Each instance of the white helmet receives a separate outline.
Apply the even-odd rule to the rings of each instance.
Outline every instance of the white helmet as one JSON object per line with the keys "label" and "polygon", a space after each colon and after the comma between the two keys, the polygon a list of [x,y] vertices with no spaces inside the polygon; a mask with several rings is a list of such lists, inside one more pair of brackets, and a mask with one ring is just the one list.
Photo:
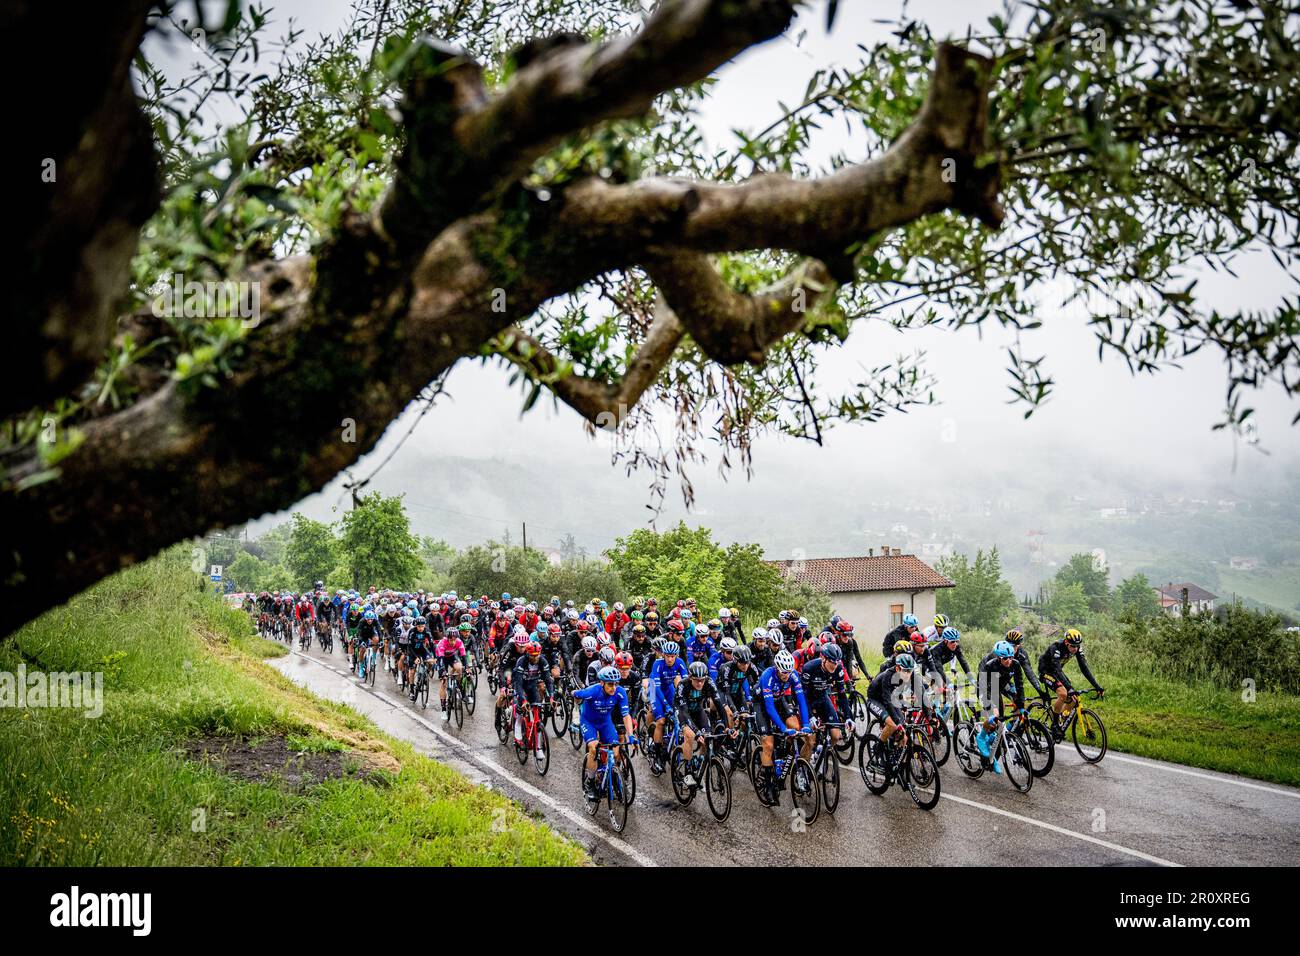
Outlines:
{"label": "white helmet", "polygon": [[735,650],[737,646],[737,642],[733,639],[729,637],[724,637],[720,642],[720,649],[724,651],[731,650]]}
{"label": "white helmet", "polygon": [[598,646],[596,638],[590,635],[583,637],[581,644],[583,650],[590,652],[594,652]]}
{"label": "white helmet", "polygon": [[526,610],[529,612],[536,612],[537,608],[535,603],[529,602],[526,606]]}
{"label": "white helmet", "polygon": [[792,654],[787,650],[784,649],[776,654],[774,661],[775,668],[779,671],[784,671],[788,672],[794,670],[795,664]]}
{"label": "white helmet", "polygon": [[729,609],[725,607],[722,607],[719,612],[718,617],[725,620],[730,618],[731,614]]}
{"label": "white helmet", "polygon": [[613,611],[620,612],[624,611],[624,604],[621,602],[615,602],[613,606]]}
{"label": "white helmet", "polygon": [[566,614],[567,619],[571,621],[575,621],[579,619],[579,614],[575,608],[569,608]]}
{"label": "white helmet", "polygon": [[767,639],[780,645],[784,640],[783,634],[779,628],[773,628],[768,630]]}
{"label": "white helmet", "polygon": [[766,640],[767,636],[767,629],[762,627],[755,627],[751,634],[751,639],[759,639]]}
{"label": "white helmet", "polygon": [[526,638],[528,634],[527,630],[521,625],[516,624],[512,631],[512,637],[518,637],[522,636]]}
{"label": "white helmet", "polygon": [[769,619],[766,625],[769,630],[779,628],[781,623],[776,619]]}

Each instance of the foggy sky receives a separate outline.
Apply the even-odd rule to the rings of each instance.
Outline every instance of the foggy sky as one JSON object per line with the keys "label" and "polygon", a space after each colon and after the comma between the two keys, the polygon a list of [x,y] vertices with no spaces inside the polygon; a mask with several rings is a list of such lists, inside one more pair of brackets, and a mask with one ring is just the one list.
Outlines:
{"label": "foggy sky", "polygon": [[[1183,478],[1197,475],[1232,482],[1245,476],[1278,477],[1293,468],[1300,457],[1300,435],[1289,423],[1299,408],[1276,384],[1244,397],[1254,408],[1260,443],[1267,456],[1226,431],[1211,431],[1224,406],[1226,370],[1219,356],[1208,351],[1186,360],[1183,368],[1134,378],[1118,356],[1098,360],[1097,345],[1081,316],[1050,307],[1061,289],[1043,288],[1043,328],[1023,335],[1025,354],[1047,354],[1047,373],[1056,381],[1054,396],[1026,422],[1023,404],[1010,405],[1005,360],[1013,335],[998,327],[952,331],[934,327],[900,334],[880,323],[858,322],[844,348],[829,353],[816,372],[818,380],[843,386],[871,367],[921,348],[927,352],[926,368],[936,376],[939,405],[887,416],[878,423],[838,426],[826,432],[825,446],[772,436],[755,444],[755,468],[771,477],[789,474],[793,461],[828,469],[895,469],[903,463],[948,459],[1000,472],[1030,457],[1063,457],[1078,471]],[[562,404],[556,411],[547,396],[521,419],[522,392],[507,385],[507,368],[463,361],[448,376],[449,396],[427,415],[392,463],[397,465],[423,448],[440,447],[461,456],[537,460],[539,449],[641,489],[648,480],[611,467],[607,440],[587,437],[580,417]],[[890,27],[871,22],[873,16],[893,16],[898,6],[849,0],[841,8],[833,34],[825,34],[823,4],[811,5],[787,36],[748,51],[723,69],[699,120],[709,147],[735,145],[731,128],[761,129],[781,114],[777,102],[799,103],[813,69],[857,61],[856,43],[868,45],[887,36]],[[1267,256],[1238,259],[1239,279],[1202,269],[1198,289],[1205,306],[1229,310],[1272,307],[1295,286]],[[1000,2],[911,2],[907,14],[928,23],[937,35],[959,35],[1001,8]],[[297,0],[272,4],[276,35],[291,15],[311,35],[340,26],[350,5],[344,0]],[[697,505],[704,515],[725,501],[733,507],[747,495],[738,477],[725,488],[707,480],[700,485]],[[354,475],[367,476],[408,429],[414,408],[392,425],[375,451],[351,470]],[[841,122],[814,140],[813,165],[834,150],[853,149]],[[322,518],[341,495],[341,479],[295,508]],[[184,49],[162,57],[174,65],[189,62]],[[626,515],[628,528],[644,521],[645,511]],[[951,480],[958,487],[962,475],[954,469]],[[926,477],[941,482],[942,468]]]}

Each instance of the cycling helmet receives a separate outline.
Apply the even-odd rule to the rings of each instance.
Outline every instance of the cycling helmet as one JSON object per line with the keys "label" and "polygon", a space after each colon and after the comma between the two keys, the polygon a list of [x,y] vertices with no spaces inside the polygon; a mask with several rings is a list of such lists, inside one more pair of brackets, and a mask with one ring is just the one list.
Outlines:
{"label": "cycling helmet", "polygon": [[621,676],[616,668],[612,666],[605,666],[598,671],[597,676],[600,681],[605,682],[615,683],[619,681]]}
{"label": "cycling helmet", "polygon": [[684,608],[681,613],[681,619],[685,621],[690,621],[693,617],[693,612],[688,608]]}
{"label": "cycling helmet", "polygon": [[581,645],[582,649],[590,653],[594,653],[597,648],[597,640],[592,636],[589,635],[582,638]]}
{"label": "cycling helmet", "polygon": [[729,609],[724,607],[719,610],[718,617],[723,620],[727,620],[731,617],[731,613]]}
{"label": "cycling helmet", "polygon": [[848,635],[852,635],[854,632],[854,626],[846,620],[841,619],[835,624],[835,629],[839,634]]}
{"label": "cycling helmet", "polygon": [[1020,644],[1023,640],[1023,633],[1018,629],[1014,628],[1006,632],[1005,640],[1014,645]]}
{"label": "cycling helmet", "polygon": [[642,612],[638,610],[631,611],[630,618],[631,620],[639,622],[643,620],[643,616]]}
{"label": "cycling helmet", "polygon": [[525,632],[523,633],[517,633],[514,635],[513,642],[518,649],[522,652],[531,642],[531,637]]}
{"label": "cycling helmet", "polygon": [[575,609],[575,602],[571,599],[566,600],[564,605],[566,609]]}
{"label": "cycling helmet", "polygon": [[1015,656],[1015,648],[1010,642],[1004,641],[1000,641],[993,647],[993,652],[999,659],[1007,659]]}
{"label": "cycling helmet", "polygon": [[955,642],[960,642],[961,638],[961,634],[957,629],[950,626],[944,629],[942,633],[942,638],[944,641]]}
{"label": "cycling helmet", "polygon": [[894,659],[895,666],[905,671],[910,672],[914,670],[916,663],[911,654],[899,654]]}
{"label": "cycling helmet", "polygon": [[638,623],[633,626],[632,631],[633,635],[644,635],[646,632],[645,624]]}
{"label": "cycling helmet", "polygon": [[468,622],[461,622],[458,627],[459,631],[463,633],[471,633],[473,629],[473,625]]}
{"label": "cycling helmet", "polygon": [[615,602],[612,609],[616,612],[620,612],[624,611],[624,604],[621,602]]}
{"label": "cycling helmet", "polygon": [[367,608],[364,613],[364,618],[367,620],[377,620],[377,614],[375,610],[370,608]]}
{"label": "cycling helmet", "polygon": [[709,677],[707,665],[702,661],[698,661],[691,663],[688,669],[689,678],[705,678]]}
{"label": "cycling helmet", "polygon": [[648,622],[657,622],[659,619],[657,612],[651,610],[646,612],[644,616],[644,620]]}
{"label": "cycling helmet", "polygon": [[837,663],[841,661],[843,657],[841,649],[835,643],[827,643],[821,647],[821,656],[825,659]]}
{"label": "cycling helmet", "polygon": [[737,646],[737,642],[733,639],[729,637],[724,637],[719,644],[720,650],[725,651],[734,651]]}
{"label": "cycling helmet", "polygon": [[896,642],[893,647],[893,652],[895,655],[902,654],[909,654],[911,649],[911,643],[907,640],[903,639]]}
{"label": "cycling helmet", "polygon": [[534,640],[528,643],[526,647],[526,651],[531,658],[540,655],[542,648],[541,644]]}
{"label": "cycling helmet", "polygon": [[674,641],[668,641],[663,645],[662,652],[665,656],[676,656],[679,652],[679,645]]}
{"label": "cycling helmet", "polygon": [[795,663],[793,657],[789,651],[783,649],[775,655],[774,665],[777,671],[786,672],[794,671]]}
{"label": "cycling helmet", "polygon": [[561,626],[557,623],[551,623],[547,629],[548,633],[552,635],[559,635],[563,632]]}
{"label": "cycling helmet", "polygon": [[799,617],[798,622],[799,626],[806,628],[809,626],[808,620],[803,617]]}
{"label": "cycling helmet", "polygon": [[577,630],[584,633],[590,630],[591,626],[589,622],[585,620],[579,620],[576,625]]}
{"label": "cycling helmet", "polygon": [[511,595],[507,592],[502,592],[500,600],[503,602],[507,602],[511,600]]}
{"label": "cycling helmet", "polygon": [[576,609],[570,608],[566,614],[566,618],[571,621],[575,621],[578,620],[579,615]]}
{"label": "cycling helmet", "polygon": [[516,624],[513,628],[511,633],[515,638],[522,636],[526,638],[528,636],[527,631],[522,625]]}
{"label": "cycling helmet", "polygon": [[708,623],[709,630],[720,630],[722,627],[722,623],[719,619],[715,618],[716,619],[711,619]]}
{"label": "cycling helmet", "polygon": [[325,585],[323,581],[316,581],[314,585],[315,589],[323,589]]}
{"label": "cycling helmet", "polygon": [[733,655],[733,661],[740,663],[748,663],[752,661],[752,651],[748,646],[742,645],[737,647]]}
{"label": "cycling helmet", "polygon": [[779,644],[782,644],[784,639],[782,633],[779,628],[775,628],[768,631],[767,637],[769,641]]}
{"label": "cycling helmet", "polygon": [[909,627],[917,627],[919,623],[917,617],[913,614],[910,613],[903,616],[902,621],[902,625]]}
{"label": "cycling helmet", "polygon": [[620,651],[615,658],[615,663],[617,667],[622,668],[632,667],[634,661],[633,657],[628,651]]}
{"label": "cycling helmet", "polygon": [[790,612],[786,610],[781,610],[778,615],[778,619],[783,622],[789,620],[790,616]]}
{"label": "cycling helmet", "polygon": [[937,630],[942,630],[949,625],[949,620],[945,614],[937,614],[934,619],[934,625]]}
{"label": "cycling helmet", "polygon": [[612,646],[606,646],[601,648],[599,655],[601,661],[606,664],[613,663],[616,659],[616,652]]}
{"label": "cycling helmet", "polygon": [[769,630],[779,628],[780,624],[780,621],[776,619],[769,619],[766,623],[766,628]]}
{"label": "cycling helmet", "polygon": [[751,633],[751,638],[755,640],[766,640],[767,630],[762,627],[755,627]]}
{"label": "cycling helmet", "polygon": [[679,620],[672,620],[668,622],[667,628],[675,632],[680,633],[685,631],[685,625]]}
{"label": "cycling helmet", "polygon": [[1076,647],[1081,646],[1083,638],[1081,633],[1078,629],[1072,628],[1066,631],[1064,638],[1065,643],[1071,646]]}
{"label": "cycling helmet", "polygon": [[655,637],[651,643],[653,650],[658,653],[662,653],[663,646],[667,643],[663,637]]}

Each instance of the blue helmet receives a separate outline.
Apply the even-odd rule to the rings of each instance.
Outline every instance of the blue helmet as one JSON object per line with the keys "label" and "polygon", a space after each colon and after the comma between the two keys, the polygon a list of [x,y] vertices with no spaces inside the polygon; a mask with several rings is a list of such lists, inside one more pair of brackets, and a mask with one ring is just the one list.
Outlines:
{"label": "blue helmet", "polygon": [[373,608],[367,608],[363,615],[366,620],[377,620],[377,614]]}
{"label": "blue helmet", "polygon": [[915,659],[909,654],[904,653],[894,657],[894,665],[908,672],[913,671],[916,665]]}
{"label": "blue helmet", "polygon": [[618,682],[620,679],[620,675],[617,669],[612,666],[607,666],[600,669],[597,674],[598,679],[603,682]]}
{"label": "blue helmet", "polygon": [[507,592],[503,592],[501,596],[501,601],[507,601],[511,600],[511,595]]}
{"label": "blue helmet", "polygon": [[679,652],[679,647],[677,643],[671,641],[664,644],[662,651],[665,656],[671,655],[677,655]]}
{"label": "blue helmet", "polygon": [[993,652],[998,658],[1003,659],[1011,658],[1015,656],[1015,647],[1009,642],[1004,640],[999,642],[993,647]]}
{"label": "blue helmet", "polygon": [[915,627],[919,624],[917,617],[913,614],[905,614],[902,620],[903,625],[910,627]]}
{"label": "blue helmet", "polygon": [[942,631],[942,639],[946,641],[956,642],[960,642],[961,638],[960,632],[956,628],[948,627]]}

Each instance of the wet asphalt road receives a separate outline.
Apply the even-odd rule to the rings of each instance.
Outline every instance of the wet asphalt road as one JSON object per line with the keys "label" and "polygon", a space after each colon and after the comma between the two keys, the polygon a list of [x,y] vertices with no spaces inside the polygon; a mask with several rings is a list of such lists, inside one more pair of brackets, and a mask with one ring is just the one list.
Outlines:
{"label": "wet asphalt road", "polygon": [[519,766],[512,745],[501,745],[492,727],[492,704],[485,678],[480,678],[478,707],[459,730],[441,718],[434,686],[427,711],[400,694],[388,674],[380,672],[372,689],[351,676],[339,650],[327,655],[317,647],[267,662],[320,697],[349,704],[387,732],[470,777],[519,801],[589,849],[595,862],[605,865],[1056,865],[1294,865],[1300,862],[1300,790],[1111,752],[1096,766],[1085,765],[1068,741],[1057,748],[1055,768],[1022,796],[1001,777],[965,778],[951,757],[941,770],[942,799],[931,813],[918,809],[904,791],[895,786],[878,798],[864,788],[855,763],[841,768],[841,799],[834,817],[823,811],[810,827],[791,819],[788,794],[779,808],[763,808],[743,772],[734,774],[731,817],[721,825],[712,818],[702,793],[686,808],[676,803],[668,775],[653,778],[644,759],[636,760],[637,791],[624,834],[615,835],[603,810],[589,817],[578,784],[578,756],[566,739],[553,740],[548,775],[539,778],[531,762]]}

